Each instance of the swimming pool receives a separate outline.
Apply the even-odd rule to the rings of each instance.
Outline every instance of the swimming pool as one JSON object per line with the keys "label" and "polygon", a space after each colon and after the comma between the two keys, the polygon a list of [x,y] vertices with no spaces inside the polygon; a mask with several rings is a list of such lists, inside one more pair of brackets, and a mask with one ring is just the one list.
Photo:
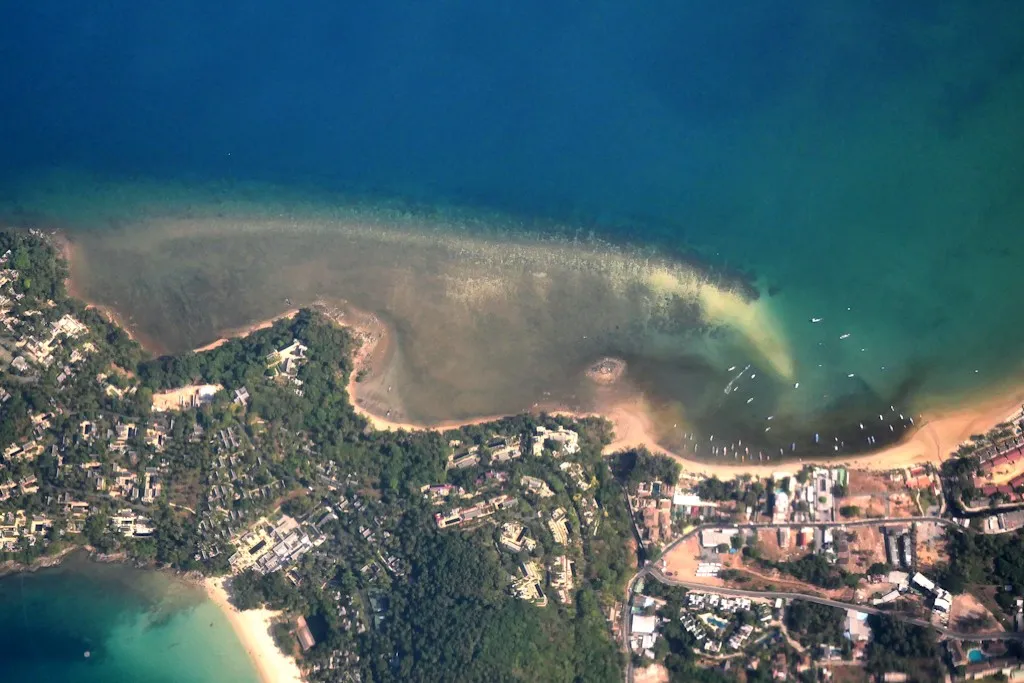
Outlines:
{"label": "swimming pool", "polygon": [[979,649],[972,649],[968,651],[968,658],[971,663],[978,663],[984,661],[986,658],[985,654]]}
{"label": "swimming pool", "polygon": [[710,624],[720,629],[724,629],[728,626],[729,622],[723,620],[716,617],[708,617],[707,620]]}

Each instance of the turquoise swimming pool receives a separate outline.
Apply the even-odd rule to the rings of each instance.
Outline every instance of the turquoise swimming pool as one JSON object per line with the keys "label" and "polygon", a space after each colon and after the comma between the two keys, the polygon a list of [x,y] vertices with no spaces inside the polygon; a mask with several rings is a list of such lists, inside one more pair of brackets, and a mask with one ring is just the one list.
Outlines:
{"label": "turquoise swimming pool", "polygon": [[971,663],[978,663],[984,661],[986,658],[985,654],[979,649],[972,649],[968,651],[968,658]]}
{"label": "turquoise swimming pool", "polygon": [[720,629],[724,629],[728,626],[729,622],[723,620],[716,617],[708,617],[707,621],[711,624]]}

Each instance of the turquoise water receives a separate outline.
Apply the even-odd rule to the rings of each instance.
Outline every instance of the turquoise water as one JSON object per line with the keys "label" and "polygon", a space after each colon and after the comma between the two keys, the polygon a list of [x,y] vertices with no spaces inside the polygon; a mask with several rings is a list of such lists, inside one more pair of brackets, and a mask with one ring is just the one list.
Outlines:
{"label": "turquoise water", "polygon": [[0,656],[3,660],[3,680],[16,683],[33,681],[127,683],[216,683],[224,682],[253,683],[260,680],[226,619],[199,591],[161,574],[139,571],[117,565],[97,565],[73,556],[62,567],[0,578]]}
{"label": "turquoise water", "polygon": [[[921,409],[1004,385],[1021,375],[1024,321],[1017,313],[1022,221],[1024,55],[1018,35],[1024,4],[951,2],[938,7],[811,0],[719,9],[700,2],[586,3],[315,4],[298,13],[266,2],[242,11],[189,2],[166,10],[122,1],[95,8],[36,2],[11,10],[0,37],[12,65],[0,77],[12,106],[0,122],[0,135],[11,142],[0,160],[2,213],[15,223],[64,226],[79,238],[93,268],[82,276],[85,293],[122,311],[142,333],[176,350],[210,340],[221,330],[320,296],[344,298],[384,314],[400,333],[402,360],[393,372],[403,394],[394,414],[426,421],[518,410],[546,400],[585,406],[594,399],[576,379],[587,363],[607,353],[628,359],[631,387],[650,402],[664,441],[710,456],[718,444],[770,453],[846,452],[880,446],[902,436]],[[723,305],[707,288],[758,293],[753,306]]]}
{"label": "turquoise water", "polygon": [[968,651],[968,658],[971,663],[979,663],[985,661],[986,657],[982,651],[978,649],[973,649]]}

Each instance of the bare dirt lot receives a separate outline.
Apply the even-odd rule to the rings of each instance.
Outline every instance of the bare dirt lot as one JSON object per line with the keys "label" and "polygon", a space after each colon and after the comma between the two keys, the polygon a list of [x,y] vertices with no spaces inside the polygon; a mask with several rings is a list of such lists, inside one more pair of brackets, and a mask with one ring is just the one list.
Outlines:
{"label": "bare dirt lot", "polygon": [[835,665],[831,667],[832,679],[833,683],[866,683],[871,680],[868,674],[862,666],[858,664],[853,663],[846,665]]}
{"label": "bare dirt lot", "polygon": [[838,507],[857,507],[857,517],[901,517],[914,516],[918,514],[917,506],[902,483],[892,480],[888,473],[851,470],[849,476],[848,495],[838,501]]}
{"label": "bare dirt lot", "polygon": [[635,683],[666,683],[670,680],[668,670],[661,664],[653,663],[643,668],[634,670],[634,679]]}
{"label": "bare dirt lot", "polygon": [[884,540],[879,526],[861,526],[854,528],[850,528],[848,533],[850,558],[848,563],[843,567],[848,571],[856,573],[865,573],[870,566],[877,562],[884,563],[886,560],[884,546]]}
{"label": "bare dirt lot", "polygon": [[950,613],[950,626],[960,631],[966,632],[979,631],[995,631],[1004,630],[1002,626],[991,612],[974,596],[969,593],[954,596]]}
{"label": "bare dirt lot", "polygon": [[948,543],[943,530],[937,524],[926,522],[917,525],[917,539],[916,550],[918,565],[921,570],[926,572],[938,564],[946,562],[948,557],[947,547]]}
{"label": "bare dirt lot", "polygon": [[795,547],[795,542],[796,530],[790,530],[789,535],[790,539],[787,547],[781,547],[779,543],[779,534],[777,529],[759,529],[757,533],[758,535],[758,543],[762,556],[766,559],[774,561],[786,561],[797,558],[807,550]]}
{"label": "bare dirt lot", "polygon": [[[664,555],[659,562],[665,562],[662,570],[667,576],[681,579],[694,580],[698,566],[701,562],[701,551],[698,536],[693,536]],[[711,586],[720,586],[725,585],[720,579],[713,577],[703,577],[696,579]]]}
{"label": "bare dirt lot", "polygon": [[887,474],[862,470],[849,470],[848,492],[850,496],[869,496],[899,490]]}
{"label": "bare dirt lot", "polygon": [[847,496],[839,499],[838,503],[839,509],[848,508],[857,508],[856,514],[849,516],[853,518],[876,517],[884,517],[886,513],[886,501],[888,493],[877,494],[853,496]]}

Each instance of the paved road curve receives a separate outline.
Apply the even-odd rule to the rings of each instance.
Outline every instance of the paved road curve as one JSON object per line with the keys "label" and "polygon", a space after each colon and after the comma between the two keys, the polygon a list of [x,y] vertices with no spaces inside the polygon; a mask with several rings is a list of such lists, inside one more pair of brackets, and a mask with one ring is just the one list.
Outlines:
{"label": "paved road curve", "polygon": [[[656,561],[641,568],[627,583],[628,599],[624,602],[621,618],[621,634],[626,653],[625,679],[627,683],[633,683],[632,654],[629,647],[630,619],[634,587],[639,579],[650,576],[662,583],[727,595],[792,600],[799,599],[843,609],[849,609],[869,614],[885,614],[895,619],[937,630],[946,637],[957,639],[1024,640],[1024,633],[1006,632],[965,634],[932,624],[928,621],[892,612],[886,612],[870,606],[839,602],[813,595],[788,592],[765,592],[723,588],[665,576],[656,566]],[[762,522],[739,524],[705,524],[695,527],[663,548],[660,554],[664,555],[703,530],[820,527],[828,528],[933,522],[949,529],[963,530],[963,527],[949,519],[930,516],[914,517],[893,517],[833,522],[788,522],[784,523]]]}

